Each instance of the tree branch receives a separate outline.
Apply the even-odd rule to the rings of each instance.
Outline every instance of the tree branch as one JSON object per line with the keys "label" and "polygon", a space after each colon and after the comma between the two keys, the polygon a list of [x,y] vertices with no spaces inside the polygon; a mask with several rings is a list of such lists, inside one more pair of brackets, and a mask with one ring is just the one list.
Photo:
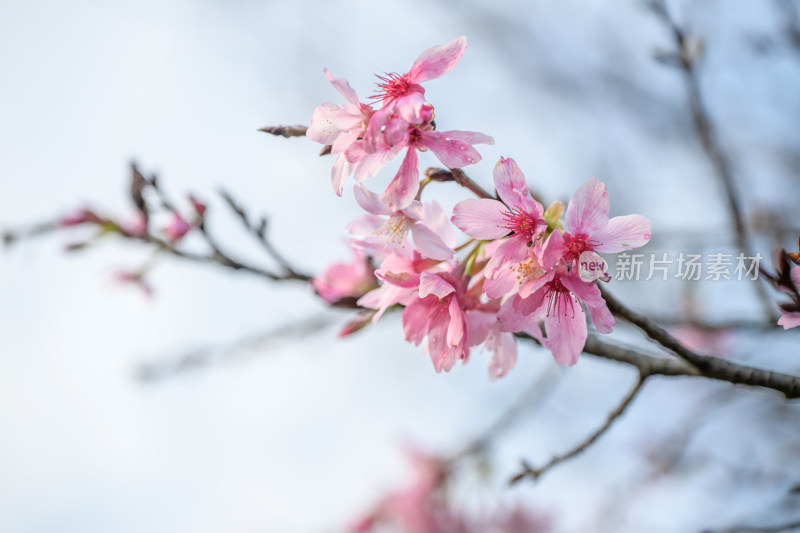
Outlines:
{"label": "tree branch", "polygon": [[635,385],[616,408],[609,414],[604,424],[589,436],[582,442],[564,454],[552,457],[544,466],[537,468],[533,468],[526,462],[522,460],[522,471],[511,478],[509,482],[512,486],[527,477],[531,477],[535,482],[544,474],[559,464],[573,458],[583,452],[609,430],[616,420],[622,415],[641,389],[648,375],[640,374]]}
{"label": "tree branch", "polygon": [[[703,148],[711,163],[725,193],[729,215],[734,226],[736,243],[740,252],[753,256],[748,230],[743,218],[741,203],[734,181],[730,163],[720,146],[701,91],[695,67],[695,52],[691,49],[685,33],[671,17],[664,0],[650,0],[649,4],[652,11],[664,24],[669,30],[677,48],[674,63],[680,66],[684,74],[689,102],[689,106],[696,132]],[[766,317],[770,320],[777,320],[775,307],[763,283],[758,283],[754,285]]]}
{"label": "tree branch", "polygon": [[611,312],[636,326],[652,339],[673,352],[695,368],[702,376],[728,381],[732,383],[763,387],[773,389],[783,393],[788,399],[800,398],[800,377],[739,364],[715,357],[697,354],[680,344],[677,339],[648,317],[630,310],[610,294],[607,290],[601,289],[602,294]]}
{"label": "tree branch", "polygon": [[279,125],[277,126],[267,126],[259,129],[259,131],[265,132],[277,136],[282,136],[286,138],[306,136],[307,126],[301,125],[287,126]]}

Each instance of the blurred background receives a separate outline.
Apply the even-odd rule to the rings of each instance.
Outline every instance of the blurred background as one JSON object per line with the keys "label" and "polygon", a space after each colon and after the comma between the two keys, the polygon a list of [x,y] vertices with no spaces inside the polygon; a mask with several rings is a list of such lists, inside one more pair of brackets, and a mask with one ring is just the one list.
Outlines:
{"label": "blurred background", "polygon": [[[522,343],[517,368],[496,383],[487,378],[488,354],[476,352],[469,364],[438,376],[422,351],[404,342],[398,315],[341,341],[335,338],[348,313],[330,311],[304,284],[271,284],[257,277],[167,257],[152,258],[148,248],[110,237],[76,253],[64,248],[91,235],[78,229],[23,241],[0,251],[0,531],[27,533],[73,532],[342,532],[408,476],[404,444],[442,455],[456,453],[521,397],[530,401],[483,459],[463,466],[451,497],[470,514],[520,506],[549,519],[552,532],[671,532],[720,528],[743,522],[769,525],[800,518],[800,407],[774,393],[696,379],[654,378],[616,426],[588,451],[539,480],[506,487],[522,457],[536,465],[571,447],[599,426],[636,378],[633,369],[585,356],[573,369],[557,368],[548,352]],[[421,50],[466,34],[468,50],[451,74],[426,85],[441,130],[476,130],[495,136],[495,146],[478,146],[485,160],[468,169],[471,177],[490,189],[492,166],[500,156],[514,157],[539,195],[564,201],[591,176],[607,182],[613,215],[640,213],[653,221],[653,239],[643,253],[736,252],[723,189],[695,131],[683,72],[662,58],[676,49],[670,31],[642,2],[565,1],[313,2],[144,0],[137,2],[0,2],[0,229],[21,228],[92,205],[123,220],[134,212],[127,194],[131,161],[158,175],[163,187],[177,199],[190,192],[209,204],[209,227],[232,253],[268,267],[271,263],[218,198],[222,184],[253,213],[269,215],[271,240],[295,265],[312,274],[348,255],[344,225],[360,212],[349,191],[340,199],[329,188],[330,158],[318,157],[319,146],[305,139],[274,138],[256,130],[270,124],[307,124],[316,105],[341,99],[321,74],[323,66],[349,81],[363,99],[374,91],[374,73],[405,72]],[[800,227],[800,35],[796,0],[695,0],[668,4],[672,15],[703,50],[696,69],[699,85],[754,234],[754,246],[766,259],[777,243],[794,250]],[[688,282],[614,282],[614,293],[634,308],[675,320],[693,313],[713,322],[761,318],[752,281]],[[800,342],[795,331],[751,329],[699,335],[704,349],[758,366],[800,373]],[[150,262],[153,297],[115,281],[115,272]],[[143,380],[142,365],[168,364],[198,351],[207,365]],[[309,331],[256,342],[264,334],[309,318],[316,320]],[[430,186],[446,208],[468,195],[447,184]],[[636,332],[619,327],[614,338],[652,350]],[[386,171],[371,184],[375,190],[394,173]],[[421,166],[439,165],[428,153]]]}

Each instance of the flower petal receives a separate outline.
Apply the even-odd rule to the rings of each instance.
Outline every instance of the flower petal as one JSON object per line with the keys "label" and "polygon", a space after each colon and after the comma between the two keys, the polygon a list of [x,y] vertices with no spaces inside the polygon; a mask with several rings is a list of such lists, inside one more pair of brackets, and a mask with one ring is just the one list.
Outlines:
{"label": "flower petal", "polygon": [[383,138],[387,145],[392,146],[399,143],[407,144],[409,133],[409,122],[395,115],[387,122],[384,131]]}
{"label": "flower petal", "polygon": [[571,309],[564,309],[564,313],[551,312],[545,319],[545,328],[547,335],[549,347],[557,364],[575,365],[583,349],[588,332],[585,314],[579,302],[573,300],[573,305]]}
{"label": "flower petal", "polygon": [[493,354],[489,367],[489,374],[491,379],[497,379],[505,376],[515,366],[517,358],[517,344],[514,335],[510,333],[498,333],[497,341],[492,348]]}
{"label": "flower petal", "polygon": [[432,47],[421,53],[412,66],[408,74],[409,81],[413,83],[420,83],[440,77],[450,71],[460,59],[467,45],[466,37],[462,36],[446,44]]}
{"label": "flower petal", "polygon": [[454,208],[451,220],[457,227],[473,238],[487,240],[494,240],[508,235],[510,231],[506,226],[508,222],[504,216],[510,212],[501,202],[489,199],[469,199],[458,203]]}
{"label": "flower petal", "polygon": [[368,123],[363,137],[364,145],[364,149],[367,153],[371,153],[377,151],[379,147],[379,142],[382,137],[382,128],[393,112],[394,106],[390,104],[383,107],[373,114]]}
{"label": "flower petal", "polygon": [[488,135],[479,132],[455,130],[451,130],[447,132],[450,136],[458,139],[466,143],[474,145],[475,144],[483,144],[494,145],[495,143],[494,138]]}
{"label": "flower petal", "polygon": [[514,160],[510,158],[504,158],[502,156],[493,169],[493,175],[495,186],[500,197],[507,205],[516,211],[520,211],[530,213],[540,219],[543,214],[543,209],[541,205],[533,199],[527,185],[524,175]]}
{"label": "flower petal", "polygon": [[397,155],[402,148],[398,145],[392,149],[386,146],[379,150],[371,153],[365,153],[359,162],[355,172],[355,179],[359,182],[374,176],[377,172]]}
{"label": "flower petal", "polygon": [[342,196],[343,187],[347,179],[353,172],[356,167],[356,163],[350,163],[342,152],[337,158],[331,170],[331,181],[334,192],[339,196]]}
{"label": "flower petal", "polygon": [[607,334],[612,332],[615,324],[615,319],[606,305],[603,305],[598,307],[591,307],[587,306],[588,313],[595,327],[599,333]]}
{"label": "flower petal", "polygon": [[360,207],[369,213],[376,215],[390,215],[394,213],[391,209],[383,203],[378,195],[371,191],[361,184],[357,184],[353,186],[354,196]]}
{"label": "flower petal", "polygon": [[327,79],[342,96],[352,104],[359,105],[359,102],[357,94],[351,87],[347,81],[343,78],[334,78],[328,69],[324,67],[323,71]]}
{"label": "flower petal", "polygon": [[603,252],[613,253],[640,247],[647,243],[651,236],[651,222],[643,216],[634,214],[611,218],[604,228],[591,235],[591,240],[596,243],[595,250]]}
{"label": "flower petal", "polygon": [[453,286],[438,275],[428,272],[421,272],[419,280],[419,297],[422,298],[432,294],[441,299],[456,291]]}
{"label": "flower petal", "polygon": [[603,228],[608,222],[610,205],[606,186],[595,178],[591,178],[575,192],[569,202],[565,216],[566,227],[571,234],[576,234],[592,235]]}
{"label": "flower petal", "polygon": [[495,278],[500,269],[512,264],[519,263],[527,259],[529,251],[527,245],[522,238],[512,237],[498,247],[489,260],[485,268],[485,276],[488,278]]}
{"label": "flower petal", "polygon": [[428,131],[421,131],[420,145],[429,148],[443,164],[449,168],[460,168],[476,163],[481,160],[480,154],[469,144],[454,137],[450,136],[450,132]]}
{"label": "flower petal", "polygon": [[396,175],[381,196],[381,201],[394,211],[398,211],[410,205],[414,199],[419,189],[419,182],[418,159],[416,149],[409,148],[403,161]]}
{"label": "flower petal", "polygon": [[327,145],[333,143],[341,130],[335,126],[335,118],[340,110],[339,106],[330,102],[325,102],[316,108],[314,112],[308,128],[306,132],[306,137],[312,141]]}
{"label": "flower petal", "polygon": [[784,327],[784,329],[789,329],[800,326],[800,313],[789,313],[782,311],[783,316],[779,318],[777,324]]}
{"label": "flower petal", "polygon": [[447,331],[447,342],[450,347],[458,347],[462,342],[467,331],[467,326],[464,314],[456,297],[452,297],[449,306],[450,322]]}
{"label": "flower petal", "polygon": [[440,237],[433,231],[421,223],[415,223],[411,225],[411,233],[416,247],[423,256],[437,260],[445,260],[450,259],[453,255],[454,251],[444,243]]}

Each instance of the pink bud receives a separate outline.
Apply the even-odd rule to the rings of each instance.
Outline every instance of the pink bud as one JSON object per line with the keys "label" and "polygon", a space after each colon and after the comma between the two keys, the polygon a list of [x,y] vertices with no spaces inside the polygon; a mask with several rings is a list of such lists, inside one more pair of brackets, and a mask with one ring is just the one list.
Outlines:
{"label": "pink bud", "polygon": [[164,228],[164,232],[168,240],[172,242],[175,242],[181,239],[192,227],[176,212],[174,212],[171,222]]}
{"label": "pink bud", "polygon": [[189,199],[192,204],[197,215],[202,218],[206,212],[207,206],[202,202],[192,195],[189,195]]}

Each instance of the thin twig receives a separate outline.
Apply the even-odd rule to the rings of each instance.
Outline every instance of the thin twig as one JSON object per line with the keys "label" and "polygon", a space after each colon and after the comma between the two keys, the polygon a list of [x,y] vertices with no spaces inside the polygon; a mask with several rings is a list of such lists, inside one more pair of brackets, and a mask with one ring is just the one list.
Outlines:
{"label": "thin twig", "polygon": [[511,478],[509,482],[512,486],[527,477],[531,477],[534,481],[538,480],[541,476],[559,464],[568,460],[582,453],[610,429],[616,420],[622,415],[641,389],[647,377],[648,376],[640,374],[635,385],[619,404],[608,416],[604,424],[579,444],[564,454],[555,456],[549,460],[546,464],[538,468],[531,467],[527,462],[522,461],[522,471]]}
{"label": "thin twig", "polygon": [[425,175],[429,180],[442,182],[453,181],[471,191],[477,196],[481,198],[485,198],[494,199],[494,197],[470,178],[460,169],[443,169],[430,167],[425,171]]}
{"label": "thin twig", "polygon": [[256,238],[259,243],[270,256],[282,267],[286,274],[292,277],[302,276],[296,272],[289,262],[272,244],[268,238],[266,233],[268,224],[266,218],[262,217],[258,225],[253,224],[244,208],[233,198],[231,194],[224,189],[220,189],[220,194],[231,209],[238,217],[247,231]]}
{"label": "thin twig", "polygon": [[141,364],[136,371],[137,378],[142,381],[151,382],[192,370],[230,361],[236,356],[240,356],[245,352],[262,349],[259,354],[265,353],[262,348],[281,341],[304,338],[322,331],[333,322],[334,315],[326,312],[309,317],[304,317],[300,320],[279,326],[262,333],[246,336],[223,348],[202,348],[183,353],[175,356]]}
{"label": "thin twig", "polygon": [[306,136],[307,126],[300,125],[288,126],[279,125],[277,126],[267,126],[259,129],[259,131],[265,132],[277,136],[282,136],[286,138]]}
{"label": "thin twig", "polygon": [[460,451],[449,459],[448,463],[453,463],[463,458],[485,452],[497,436],[512,426],[515,421],[523,414],[531,415],[543,404],[545,399],[550,395],[557,385],[562,374],[558,371],[558,367],[551,367],[551,369],[532,383],[515,402],[510,405],[499,417]]}
{"label": "thin twig", "polygon": [[[670,31],[676,47],[675,60],[684,73],[690,109],[696,131],[702,146],[712,165],[725,193],[729,215],[734,226],[737,247],[739,251],[753,257],[749,234],[742,212],[742,204],[735,185],[730,162],[721,148],[702,94],[696,71],[695,52],[691,49],[685,32],[670,15],[664,0],[650,0],[650,8]],[[754,285],[758,297],[763,307],[765,316],[769,319],[777,319],[774,304],[762,282]]]}

